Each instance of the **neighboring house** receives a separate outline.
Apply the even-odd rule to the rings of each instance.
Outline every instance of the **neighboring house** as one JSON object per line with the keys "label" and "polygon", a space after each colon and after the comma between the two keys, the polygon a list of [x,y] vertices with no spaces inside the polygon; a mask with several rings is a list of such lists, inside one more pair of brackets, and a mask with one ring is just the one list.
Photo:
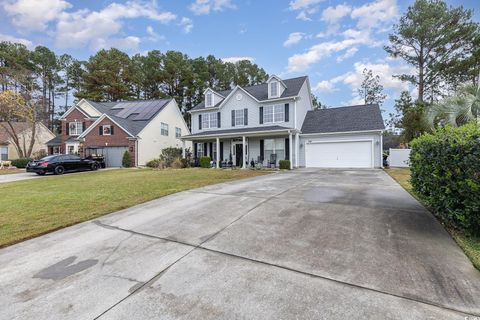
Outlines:
{"label": "neighboring house", "polygon": [[192,134],[182,138],[193,142],[194,157],[198,158],[204,155],[210,156],[217,164],[232,159],[234,166],[247,166],[251,161],[260,162],[265,166],[272,164],[278,165],[278,160],[289,159],[292,167],[370,168],[382,166],[382,132],[384,128],[382,116],[378,105],[367,105],[313,110],[309,80],[306,76],[283,80],[276,76],[271,76],[266,83],[245,87],[236,86],[233,90],[217,91],[209,88],[204,91],[204,100],[190,111],[192,119]]}
{"label": "neighboring house", "polygon": [[61,118],[62,134],[49,141],[49,153],[58,153],[79,154],[82,158],[94,154],[105,156],[106,165],[112,167],[121,166],[124,152],[129,150],[134,166],[143,166],[150,160],[158,158],[162,150],[167,147],[182,147],[181,135],[190,134],[187,126],[175,100],[170,98],[157,100],[115,102],[95,102],[83,99],[74,106],[68,109]]}
{"label": "neighboring house", "polygon": [[[11,137],[7,132],[12,130],[6,122],[0,122],[0,160],[12,160],[20,157]],[[46,143],[55,136],[44,124],[38,123],[36,126],[35,140],[32,152],[32,156],[36,153],[43,152],[47,153],[47,147]],[[19,138],[19,142],[23,149],[24,144],[28,150],[31,139],[32,129],[32,125],[26,122],[11,122],[13,128]]]}

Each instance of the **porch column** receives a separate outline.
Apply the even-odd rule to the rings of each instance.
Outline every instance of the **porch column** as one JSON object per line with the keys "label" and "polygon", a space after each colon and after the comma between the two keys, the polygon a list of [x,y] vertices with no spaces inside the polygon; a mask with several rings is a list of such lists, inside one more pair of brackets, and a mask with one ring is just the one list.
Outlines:
{"label": "porch column", "polygon": [[300,133],[296,132],[295,137],[295,167],[298,168],[299,166],[299,146],[300,142],[299,139],[299,134]]}
{"label": "porch column", "polygon": [[293,148],[292,138],[293,136],[290,130],[289,132],[289,155],[290,165],[290,169],[293,169],[293,159],[292,157],[293,153],[292,146]]}
{"label": "porch column", "polygon": [[216,168],[220,168],[220,141],[218,137],[216,139]]}
{"label": "porch column", "polygon": [[242,136],[242,140],[243,144],[242,153],[243,153],[242,158],[243,159],[242,168],[245,169],[246,167],[245,162],[246,164],[246,137],[244,136]]}
{"label": "porch column", "polygon": [[182,140],[182,158],[185,159],[186,155],[185,144],[185,140]]}

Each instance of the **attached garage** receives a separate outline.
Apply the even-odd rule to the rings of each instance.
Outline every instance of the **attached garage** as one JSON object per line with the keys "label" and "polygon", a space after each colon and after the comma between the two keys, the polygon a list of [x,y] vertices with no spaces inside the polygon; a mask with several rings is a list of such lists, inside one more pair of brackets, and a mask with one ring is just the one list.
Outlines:
{"label": "attached garage", "polygon": [[325,141],[314,141],[305,143],[306,161],[306,167],[331,168],[374,168],[373,149],[373,140],[361,140],[359,141]]}
{"label": "attached garage", "polygon": [[314,110],[307,112],[300,135],[300,166],[315,168],[378,168],[382,166],[382,134],[384,126],[379,105],[362,105]]}

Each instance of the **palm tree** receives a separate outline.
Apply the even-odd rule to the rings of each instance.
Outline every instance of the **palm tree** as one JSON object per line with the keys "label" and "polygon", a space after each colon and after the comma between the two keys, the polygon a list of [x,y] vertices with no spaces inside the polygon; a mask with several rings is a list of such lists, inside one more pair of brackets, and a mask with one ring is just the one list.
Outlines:
{"label": "palm tree", "polygon": [[455,96],[448,97],[430,107],[426,114],[428,124],[433,127],[437,124],[449,124],[453,126],[460,126],[468,122],[473,121],[480,122],[480,83],[478,86],[472,85],[467,85],[461,88]]}

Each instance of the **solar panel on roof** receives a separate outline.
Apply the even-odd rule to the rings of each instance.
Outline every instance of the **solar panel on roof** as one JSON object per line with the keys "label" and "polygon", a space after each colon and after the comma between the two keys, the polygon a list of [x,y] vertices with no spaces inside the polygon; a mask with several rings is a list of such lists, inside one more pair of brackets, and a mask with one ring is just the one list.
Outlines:
{"label": "solar panel on roof", "polygon": [[156,101],[146,101],[126,102],[118,104],[112,109],[121,109],[116,115],[116,116],[124,119],[129,117],[133,114],[137,114],[129,119],[136,120],[148,120],[158,112],[165,104],[168,100],[158,100]]}

